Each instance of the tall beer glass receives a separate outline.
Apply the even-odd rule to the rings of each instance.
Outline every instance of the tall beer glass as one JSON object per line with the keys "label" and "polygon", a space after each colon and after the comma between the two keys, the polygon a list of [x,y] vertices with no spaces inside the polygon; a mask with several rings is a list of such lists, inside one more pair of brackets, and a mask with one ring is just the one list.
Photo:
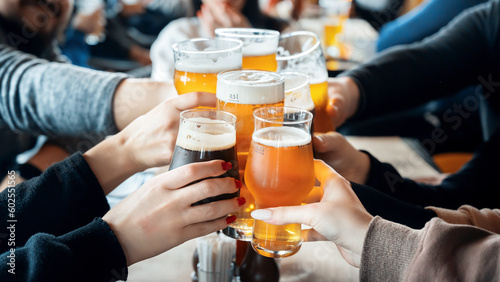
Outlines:
{"label": "tall beer glass", "polygon": [[342,53],[342,47],[339,38],[343,30],[345,22],[349,15],[352,0],[320,0],[319,5],[323,8],[325,13],[324,32],[323,37],[324,45],[324,49],[326,53],[327,57],[336,58],[340,58],[344,57]]}
{"label": "tall beer glass", "polygon": [[271,71],[275,72],[277,70],[276,53],[278,46],[279,37],[280,33],[278,31],[272,30],[248,28],[219,28],[215,30],[217,38],[229,38],[238,39],[243,42],[243,58],[242,69],[249,69]]}
{"label": "tall beer glass", "polygon": [[[236,133],[235,129],[236,117],[229,113],[212,109],[194,109],[181,112],[180,117],[180,127],[169,170],[192,163],[219,159],[232,163],[232,168],[219,177],[232,177],[239,180],[240,178],[235,146],[236,142]],[[233,194],[225,194],[203,200],[194,204],[202,204],[214,201],[236,197],[238,196],[238,192]]]}
{"label": "tall beer glass", "polygon": [[[315,106],[311,96],[309,81],[308,76],[304,74],[296,72],[283,72],[279,74],[284,75],[285,81],[285,106],[292,107],[300,108],[311,112],[314,117],[315,111]],[[311,135],[314,130],[314,121],[311,126]]]}
{"label": "tall beer glass", "polygon": [[[217,109],[232,113],[237,116],[236,127],[236,142],[238,161],[242,176],[246,163],[249,149],[254,128],[253,111],[257,108],[265,106],[283,106],[284,102],[284,78],[280,75],[273,72],[250,70],[239,70],[223,72],[218,75],[217,92],[217,96],[218,100]],[[250,241],[252,234],[253,220],[250,214],[255,208],[255,204],[251,195],[245,185],[240,190],[241,195],[247,200],[245,205],[236,214],[237,219],[227,228],[223,230],[223,233],[231,237],[241,240]]]}
{"label": "tall beer glass", "polygon": [[315,105],[314,126],[315,132],[326,132],[334,130],[334,125],[326,110],[328,103],[328,83],[327,85],[328,73],[319,38],[314,33],[305,31],[298,31],[281,35],[278,50],[277,60],[278,62],[278,73],[287,72],[299,72],[308,75],[310,80],[310,85],[311,95]]}
{"label": "tall beer glass", "polygon": [[[257,208],[264,208],[300,205],[312,189],[315,181],[311,136],[309,132],[313,116],[310,112],[301,109],[288,107],[268,107],[259,109],[254,112],[255,126],[245,173],[245,177],[248,188],[254,196]],[[300,224],[291,224],[279,226],[269,224],[255,219],[253,231],[252,246],[259,254],[269,257],[288,257],[299,251],[302,243]]]}
{"label": "tall beer glass", "polygon": [[174,76],[174,84],[178,94],[183,94],[191,92],[200,91],[212,93],[216,94],[217,74],[223,71],[241,69],[242,63],[242,42],[234,39],[218,39],[198,38],[181,42],[173,45],[175,69]]}

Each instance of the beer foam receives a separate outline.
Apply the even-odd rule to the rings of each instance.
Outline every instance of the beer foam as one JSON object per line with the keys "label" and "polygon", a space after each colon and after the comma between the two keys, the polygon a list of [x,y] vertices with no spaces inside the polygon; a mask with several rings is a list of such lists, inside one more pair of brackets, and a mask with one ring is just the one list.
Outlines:
{"label": "beer foam", "polygon": [[199,58],[195,60],[176,61],[175,65],[175,69],[179,71],[197,73],[217,73],[228,70],[236,70],[242,68],[242,63],[241,54],[231,56],[227,57],[221,57],[216,59],[204,58]]}
{"label": "beer foam", "polygon": [[234,126],[223,121],[200,117],[184,119],[179,129],[176,145],[185,149],[196,151],[215,151],[227,149],[236,145],[236,139],[235,128]]}
{"label": "beer foam", "polygon": [[262,29],[246,28],[220,28],[215,30],[217,37],[237,39],[242,41],[243,45],[242,52],[244,57],[257,56],[263,56],[272,54],[276,54],[279,42],[279,38],[280,32],[273,30]]}
{"label": "beer foam", "polygon": [[218,75],[217,88],[216,94],[218,99],[225,102],[240,104],[253,104],[257,105],[268,104],[272,104],[284,101],[284,77],[274,72],[250,70],[240,70],[234,71],[224,72]]}
{"label": "beer foam", "polygon": [[311,143],[311,135],[303,130],[293,127],[284,126],[282,127],[269,127],[258,130],[253,133],[252,138],[253,141],[263,145],[277,148],[298,146],[302,146]]}
{"label": "beer foam", "polygon": [[246,43],[248,42],[243,41],[243,48],[242,50],[243,56],[247,57],[256,56],[263,56],[272,54],[276,54],[278,45],[278,40],[269,42],[252,42]]}

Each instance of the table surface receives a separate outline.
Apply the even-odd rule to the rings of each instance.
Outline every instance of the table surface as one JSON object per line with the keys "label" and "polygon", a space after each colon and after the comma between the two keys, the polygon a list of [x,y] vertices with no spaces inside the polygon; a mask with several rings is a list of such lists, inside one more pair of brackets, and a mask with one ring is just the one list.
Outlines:
{"label": "table surface", "polygon": [[[280,282],[319,281],[359,281],[359,270],[347,264],[341,257],[335,245],[330,242],[305,242],[298,253],[290,257],[277,260],[280,267]],[[393,164],[403,176],[412,178],[430,176],[438,174],[428,159],[414,143],[398,137],[347,137],[354,147],[368,151],[381,160]],[[191,281],[192,263],[192,258],[196,245],[195,240],[191,240],[158,256],[133,265],[129,269],[129,281],[135,282],[142,281],[169,281],[176,282]]]}

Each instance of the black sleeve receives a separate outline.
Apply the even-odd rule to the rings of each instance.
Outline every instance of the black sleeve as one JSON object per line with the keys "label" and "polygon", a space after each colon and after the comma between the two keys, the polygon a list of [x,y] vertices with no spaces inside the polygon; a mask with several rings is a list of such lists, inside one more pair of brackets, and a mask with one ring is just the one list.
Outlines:
{"label": "black sleeve", "polygon": [[85,226],[59,237],[43,233],[39,233],[33,236],[27,241],[25,246],[16,248],[11,253],[10,249],[0,255],[0,281],[109,281],[126,280],[128,275],[125,256],[117,239],[107,223],[100,219],[96,219]]}
{"label": "black sleeve", "polygon": [[359,108],[353,119],[360,119],[410,108],[437,98],[452,94],[466,86],[482,84],[491,80],[498,81],[500,57],[500,1],[491,1],[482,5],[477,6],[463,13],[436,34],[423,41],[409,45],[391,48],[373,60],[341,75],[352,77],[359,87],[361,92]]}
{"label": "black sleeve", "polygon": [[[80,153],[76,153],[63,161],[53,165],[40,176],[27,181],[18,185],[14,188],[5,189],[0,195],[0,233],[4,233],[9,224],[15,223],[16,229],[16,244],[21,247],[32,235],[42,232],[58,236],[85,225],[90,222],[93,218],[102,216],[109,210],[109,206],[99,183],[88,164]],[[0,242],[0,252],[4,252],[8,247],[5,242]]]}
{"label": "black sleeve", "polygon": [[368,178],[367,185],[375,188],[385,194],[408,203],[423,206],[433,206],[451,209],[456,209],[465,204],[471,205],[477,208],[496,208],[500,206],[500,180],[497,163],[500,158],[500,149],[497,144],[500,144],[500,130],[497,130],[489,141],[485,142],[477,148],[472,159],[467,163],[456,173],[451,175],[443,180],[441,184],[436,186],[421,184],[402,177],[399,174],[391,165],[380,162],[371,156],[371,166]]}

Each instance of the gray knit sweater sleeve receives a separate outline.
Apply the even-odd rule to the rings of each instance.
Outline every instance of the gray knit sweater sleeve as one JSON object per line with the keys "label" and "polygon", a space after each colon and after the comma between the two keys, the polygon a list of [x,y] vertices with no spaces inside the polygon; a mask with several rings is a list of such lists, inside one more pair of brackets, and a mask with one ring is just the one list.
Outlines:
{"label": "gray knit sweater sleeve", "polygon": [[15,50],[5,45],[0,44],[0,125],[6,125],[12,129],[36,134],[80,136],[84,134],[95,133],[102,135],[112,134],[117,131],[114,121],[112,104],[114,93],[119,84],[127,75],[94,71],[66,64],[49,62]]}

